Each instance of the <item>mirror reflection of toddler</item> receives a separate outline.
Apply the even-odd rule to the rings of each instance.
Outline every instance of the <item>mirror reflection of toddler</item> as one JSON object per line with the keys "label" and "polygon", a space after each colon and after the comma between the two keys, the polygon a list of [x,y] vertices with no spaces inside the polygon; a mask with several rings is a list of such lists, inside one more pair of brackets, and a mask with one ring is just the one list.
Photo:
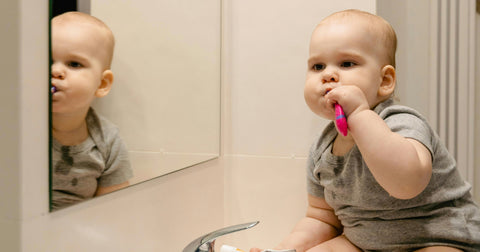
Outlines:
{"label": "mirror reflection of toddler", "polygon": [[[293,231],[278,245],[277,249],[288,249],[295,248],[297,252],[346,251],[480,251],[480,211],[470,195],[471,186],[462,179],[454,160],[424,117],[411,108],[394,104],[392,97],[396,85],[395,66],[396,34],[390,24],[379,16],[356,10],[347,10],[332,14],[320,22],[313,32],[310,43],[308,66],[304,91],[306,103],[315,114],[330,120],[335,120],[334,104],[338,103],[343,107],[348,121],[348,136],[339,135],[332,121],[314,142],[309,155],[307,173],[308,204],[306,216],[298,222]],[[259,248],[252,248],[250,252],[260,252]]]}
{"label": "mirror reflection of toddler", "polygon": [[113,55],[114,43],[114,37],[110,29],[100,20],[87,14],[79,12],[68,12],[53,18],[51,22],[51,54],[52,58],[51,73],[52,97],[52,168],[51,172],[52,184],[51,209],[56,210],[84,200],[120,189],[129,185],[128,179],[133,176],[126,147],[120,137],[117,127],[94,111],[91,107],[92,100],[108,95],[113,82],[113,74],[110,68]]}

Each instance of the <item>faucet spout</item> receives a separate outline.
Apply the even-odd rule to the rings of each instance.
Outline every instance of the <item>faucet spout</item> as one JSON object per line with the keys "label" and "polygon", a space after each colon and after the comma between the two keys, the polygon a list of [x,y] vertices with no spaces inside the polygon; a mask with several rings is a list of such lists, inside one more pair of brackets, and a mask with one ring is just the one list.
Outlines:
{"label": "faucet spout", "polygon": [[259,221],[254,221],[256,222],[251,222],[232,226],[226,227],[212,232],[202,236],[196,239],[186,246],[183,250],[183,252],[214,252],[214,245],[216,238],[231,233],[247,229],[253,227],[259,223]]}

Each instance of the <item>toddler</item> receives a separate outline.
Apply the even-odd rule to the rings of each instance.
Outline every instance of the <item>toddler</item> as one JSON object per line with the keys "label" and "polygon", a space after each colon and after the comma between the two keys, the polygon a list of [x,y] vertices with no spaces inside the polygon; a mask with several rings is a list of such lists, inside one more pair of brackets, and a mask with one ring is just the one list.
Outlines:
{"label": "toddler", "polygon": [[[338,102],[343,108],[348,120],[348,134],[344,136],[338,133],[332,121],[315,141],[309,154],[307,173],[308,204],[306,217],[299,221],[292,232],[278,245],[277,249],[288,249],[295,248],[297,252],[346,251],[480,251],[480,212],[470,195],[471,186],[461,178],[454,160],[424,117],[411,108],[393,104],[392,95],[396,86],[395,66],[396,35],[390,24],[380,17],[369,13],[356,10],[347,10],[332,14],[320,22],[312,34],[304,92],[306,103],[314,113],[326,119],[335,120],[334,104]],[[256,247],[250,252],[260,252]]]}
{"label": "toddler", "polygon": [[95,97],[102,97],[108,94],[113,82],[113,74],[110,68],[113,55],[114,43],[114,38],[110,29],[100,20],[87,14],[79,12],[67,12],[52,19],[51,24],[52,29],[51,38],[52,59],[51,72],[52,98],[52,169],[51,174],[52,182],[51,209],[55,210],[72,204],[128,186],[128,179],[132,177],[132,173],[127,150],[119,135],[118,129],[113,124],[97,114],[90,106]]}

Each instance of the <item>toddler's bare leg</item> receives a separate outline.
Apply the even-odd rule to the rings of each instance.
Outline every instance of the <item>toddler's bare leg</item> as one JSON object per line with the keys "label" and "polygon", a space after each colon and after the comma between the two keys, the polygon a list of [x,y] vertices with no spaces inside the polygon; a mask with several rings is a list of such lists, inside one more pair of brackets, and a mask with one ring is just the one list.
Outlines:
{"label": "toddler's bare leg", "polygon": [[350,242],[344,235],[341,235],[316,246],[308,250],[307,252],[355,252],[360,251],[357,247]]}
{"label": "toddler's bare leg", "polygon": [[433,247],[428,247],[418,250],[415,251],[418,252],[456,252],[461,251],[459,252],[463,251],[455,248],[444,246],[431,246]]}

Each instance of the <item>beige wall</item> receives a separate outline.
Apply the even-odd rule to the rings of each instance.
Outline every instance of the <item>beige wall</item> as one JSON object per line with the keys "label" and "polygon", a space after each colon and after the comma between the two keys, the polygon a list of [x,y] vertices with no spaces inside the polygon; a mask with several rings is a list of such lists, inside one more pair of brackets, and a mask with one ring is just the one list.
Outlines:
{"label": "beige wall", "polygon": [[[20,31],[19,27],[20,23],[20,19],[17,15],[19,12],[19,7],[17,3],[12,1],[2,1],[0,4],[0,34],[8,34],[8,36],[2,36],[1,42],[0,53],[2,56],[0,60],[0,73],[2,77],[0,97],[0,140],[0,197],[1,201],[0,208],[0,244],[5,244],[5,249],[12,251],[18,251],[20,244],[20,225],[19,220],[21,216],[20,209],[21,194],[19,181],[21,170],[17,169],[20,165],[20,153],[17,151],[20,147],[19,139],[20,115],[20,106],[19,102],[20,86],[15,84],[20,82],[20,76],[17,71],[20,67]],[[7,13],[3,10],[10,10]]]}
{"label": "beige wall", "polygon": [[377,13],[386,19],[394,28],[398,39],[396,59],[396,64],[397,84],[395,92],[396,96],[402,104],[413,107],[425,116],[429,116],[430,76],[430,53],[429,49],[430,43],[430,0],[408,0],[404,1],[388,0],[381,0],[377,2]]}

